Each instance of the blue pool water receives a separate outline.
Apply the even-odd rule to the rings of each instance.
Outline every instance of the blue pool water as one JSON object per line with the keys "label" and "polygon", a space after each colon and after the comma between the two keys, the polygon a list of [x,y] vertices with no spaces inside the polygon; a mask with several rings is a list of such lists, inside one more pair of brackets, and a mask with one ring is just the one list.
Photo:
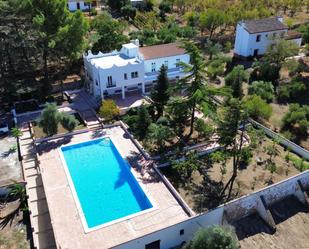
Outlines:
{"label": "blue pool water", "polygon": [[90,228],[128,216],[152,207],[152,205],[131,172],[128,164],[121,156],[110,139],[103,138],[61,148],[70,175],[72,180],[83,212],[89,229]]}

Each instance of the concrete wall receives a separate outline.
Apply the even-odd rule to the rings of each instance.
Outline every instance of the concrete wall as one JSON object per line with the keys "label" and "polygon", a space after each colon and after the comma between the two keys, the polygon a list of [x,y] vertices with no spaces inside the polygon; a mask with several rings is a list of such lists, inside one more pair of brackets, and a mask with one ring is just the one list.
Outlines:
{"label": "concrete wall", "polygon": [[[235,53],[238,55],[246,57],[255,55],[254,54],[254,50],[258,48],[258,55],[263,55],[266,51],[268,46],[274,43],[274,39],[282,37],[286,35],[287,31],[287,29],[275,31],[250,34],[244,28],[240,22],[237,26],[236,30],[235,49]],[[256,39],[259,34],[261,36],[259,42],[257,42]]]}
{"label": "concrete wall", "polygon": [[68,3],[68,7],[70,11],[74,11],[78,10],[77,5],[78,2],[80,6],[80,10],[89,10],[89,6],[84,3],[84,1],[69,1]]}
{"label": "concrete wall", "polygon": [[[226,215],[231,220],[241,218],[255,212],[261,213],[266,211],[261,202],[261,196],[263,196],[268,206],[289,196],[298,193],[300,189],[298,180],[301,182],[305,189],[309,189],[309,170],[273,185],[260,190],[220,206],[217,208],[206,213],[199,215],[177,224],[136,239],[113,248],[118,249],[144,249],[146,244],[148,244],[154,241],[160,240],[161,249],[168,249],[181,244],[182,242],[191,240],[194,234],[198,229],[216,224],[222,224]],[[184,228],[184,234],[180,236],[180,230]]]}
{"label": "concrete wall", "polygon": [[156,63],[156,71],[159,71],[161,66],[165,64],[165,61],[168,61],[168,69],[176,68],[177,67],[176,64],[177,59],[181,59],[179,60],[185,63],[189,63],[190,59],[190,56],[186,54],[184,55],[172,56],[168,57],[145,60],[145,73],[151,73],[152,71],[152,63]]}
{"label": "concrete wall", "polygon": [[249,122],[253,124],[255,126],[261,129],[263,129],[266,134],[267,135],[275,139],[278,139],[280,144],[288,148],[292,151],[297,154],[303,158],[307,160],[309,160],[309,151],[306,150],[300,146],[296,144],[285,138],[279,134],[271,130],[259,123],[251,119],[249,119]]}

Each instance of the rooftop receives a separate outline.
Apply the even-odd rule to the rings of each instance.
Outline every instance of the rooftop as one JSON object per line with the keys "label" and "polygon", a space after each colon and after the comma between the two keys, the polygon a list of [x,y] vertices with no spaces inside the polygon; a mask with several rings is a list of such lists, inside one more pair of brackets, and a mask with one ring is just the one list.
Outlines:
{"label": "rooftop", "polygon": [[[128,65],[129,63],[132,64],[137,64],[141,62],[136,58],[130,58],[122,54],[114,54],[116,55],[112,55],[95,58],[91,59],[91,64],[98,68],[105,69],[110,68],[114,66],[121,67]],[[132,44],[132,45],[136,46],[133,44]]]}
{"label": "rooftop", "polygon": [[250,33],[256,33],[267,32],[271,31],[282,30],[287,29],[287,26],[282,23],[277,17],[271,17],[273,18],[268,18],[256,20],[247,20],[242,22],[243,25],[246,30]]}
{"label": "rooftop", "polygon": [[39,158],[42,178],[52,224],[55,236],[56,242],[59,248],[72,248],[76,249],[91,248],[110,248],[133,239],[137,238],[152,232],[188,219],[188,216],[158,176],[151,167],[141,170],[132,169],[132,172],[147,194],[155,203],[156,209],[154,210],[87,233],[85,233],[79,213],[66,177],[65,170],[59,155],[58,148],[62,145],[67,145],[87,141],[96,137],[100,137],[104,135],[110,136],[122,157],[127,159],[137,155],[139,151],[127,136],[122,128],[118,127],[114,127],[98,132],[94,131],[76,135],[68,139],[60,139],[51,141],[38,146]]}
{"label": "rooftop", "polygon": [[171,56],[182,55],[186,53],[184,48],[181,48],[179,43],[170,43],[168,44],[164,44],[151,46],[141,47],[139,49],[140,52],[143,56],[145,60],[153,59],[158,58],[167,57]]}

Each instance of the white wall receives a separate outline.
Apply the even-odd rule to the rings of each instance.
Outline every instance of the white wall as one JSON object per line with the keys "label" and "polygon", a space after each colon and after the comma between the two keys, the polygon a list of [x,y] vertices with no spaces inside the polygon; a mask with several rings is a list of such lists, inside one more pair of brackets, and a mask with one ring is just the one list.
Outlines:
{"label": "white wall", "polygon": [[161,66],[162,66],[167,59],[168,63],[168,69],[176,68],[176,60],[179,59],[183,62],[185,63],[189,63],[190,59],[190,56],[187,54],[183,54],[185,55],[169,56],[171,57],[158,58],[147,60],[144,61],[145,65],[145,73],[151,73],[152,71],[152,63],[155,62],[156,64],[156,71],[159,71]]}
{"label": "white wall", "polygon": [[[291,195],[295,195],[299,190],[298,180],[300,180],[306,190],[309,188],[309,170],[304,172],[290,178],[268,187],[220,206],[217,208],[206,213],[199,215],[177,224],[133,240],[115,247],[113,249],[144,249],[145,245],[160,239],[161,249],[169,249],[172,247],[179,245],[184,241],[188,241],[192,239],[195,232],[201,228],[216,224],[223,224],[223,216],[224,212],[232,219],[238,219],[247,215],[261,208],[260,196],[263,195],[266,203],[268,205],[272,204],[282,199]],[[180,235],[179,231],[184,228],[184,235]]]}
{"label": "white wall", "polygon": [[70,11],[76,11],[77,9],[77,2],[81,3],[80,4],[80,10],[87,10],[90,8],[86,5],[85,5],[84,1],[72,1],[70,2],[70,0],[68,3],[68,7]]}
{"label": "white wall", "polygon": [[[282,32],[287,33],[287,29],[278,31],[266,32],[251,34],[248,33],[241,24],[238,24],[237,27],[236,31],[235,48],[235,53],[238,55],[246,57],[255,55],[254,54],[254,50],[257,49],[259,50],[258,55],[262,55],[266,52],[267,48],[270,44],[274,43],[274,39],[273,35],[274,33],[276,34],[276,38],[279,38]],[[261,35],[260,41],[258,42],[257,43],[256,39],[258,35]]]}
{"label": "white wall", "polygon": [[[144,63],[142,62],[143,63],[134,64],[130,64],[130,63],[125,66],[121,67],[118,67],[114,65],[112,68],[106,69],[100,69],[94,68],[95,72],[94,77],[95,96],[96,95],[102,96],[103,92],[107,90],[109,94],[113,94],[115,90],[120,90],[124,86],[130,87],[131,86],[135,86],[140,83],[144,83]],[[107,78],[108,76],[112,76],[112,81],[116,83],[116,87],[108,88],[107,87],[107,82],[108,82]],[[131,72],[135,72],[137,71],[138,73],[138,77],[136,78],[131,78]],[[127,80],[124,79],[124,74],[126,73],[127,75]],[[95,83],[97,79],[99,85],[97,87]]]}

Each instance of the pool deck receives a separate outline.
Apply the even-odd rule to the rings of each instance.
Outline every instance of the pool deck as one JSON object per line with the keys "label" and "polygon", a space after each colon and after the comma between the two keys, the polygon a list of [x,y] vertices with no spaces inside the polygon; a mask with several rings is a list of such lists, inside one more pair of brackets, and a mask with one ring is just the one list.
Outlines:
{"label": "pool deck", "polygon": [[156,173],[150,168],[140,171],[133,169],[133,173],[156,206],[155,210],[131,218],[87,233],[85,233],[82,222],[67,179],[63,165],[60,158],[58,148],[63,145],[67,145],[87,141],[104,135],[110,137],[118,150],[122,156],[127,159],[134,157],[140,153],[133,143],[127,136],[122,128],[118,127],[113,127],[100,132],[91,131],[71,137],[54,140],[40,144],[37,148],[39,155],[40,168],[45,192],[56,242],[57,248],[74,249],[97,248],[110,248],[125,242],[142,236],[152,232],[188,219],[188,215],[178,203]]}

